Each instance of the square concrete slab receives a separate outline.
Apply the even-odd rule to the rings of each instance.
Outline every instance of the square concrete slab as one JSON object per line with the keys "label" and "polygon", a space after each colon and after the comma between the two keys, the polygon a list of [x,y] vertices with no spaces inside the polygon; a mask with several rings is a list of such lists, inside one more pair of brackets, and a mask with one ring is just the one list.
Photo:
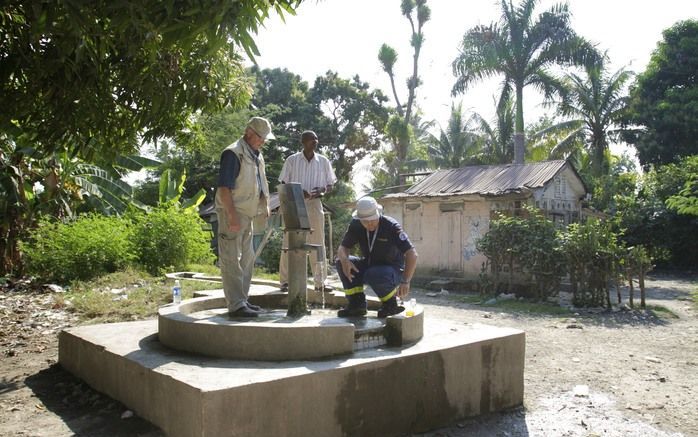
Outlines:
{"label": "square concrete slab", "polygon": [[358,351],[350,355],[318,361],[267,362],[207,358],[166,349],[158,340],[156,320],[76,327],[63,331],[59,339],[59,361],[62,366],[98,390],[120,401],[173,436],[338,436],[395,435],[429,430],[462,418],[514,407],[522,403],[525,340],[523,331],[480,325],[459,325],[426,319],[424,323],[424,338],[414,345],[400,348],[383,347]]}

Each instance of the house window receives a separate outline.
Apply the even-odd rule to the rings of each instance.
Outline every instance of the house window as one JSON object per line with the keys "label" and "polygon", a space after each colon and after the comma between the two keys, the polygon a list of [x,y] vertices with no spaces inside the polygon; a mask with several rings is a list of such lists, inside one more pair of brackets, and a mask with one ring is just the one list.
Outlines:
{"label": "house window", "polygon": [[463,203],[461,202],[455,203],[457,202],[452,202],[450,203],[441,203],[439,206],[441,212],[447,212],[462,211],[463,209]]}
{"label": "house window", "polygon": [[403,226],[406,232],[412,241],[418,241],[422,240],[422,203],[406,203],[404,210],[404,221]]}
{"label": "house window", "polygon": [[565,221],[565,216],[562,214],[553,213],[550,216],[555,226],[559,229],[564,229],[566,224]]}
{"label": "house window", "polygon": [[562,181],[560,177],[554,179],[554,197],[557,199],[561,198],[562,194]]}

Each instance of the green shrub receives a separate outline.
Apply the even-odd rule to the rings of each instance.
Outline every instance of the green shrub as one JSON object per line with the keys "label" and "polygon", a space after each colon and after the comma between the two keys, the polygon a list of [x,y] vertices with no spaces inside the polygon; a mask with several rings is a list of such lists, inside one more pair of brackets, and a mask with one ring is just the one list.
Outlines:
{"label": "green shrub", "polygon": [[[487,257],[492,277],[488,274],[488,266],[483,266],[483,271],[480,275],[480,289],[485,292],[502,291],[505,282],[501,275],[506,265],[508,272],[506,283],[509,291],[513,291],[513,284],[523,285],[532,290],[536,298],[543,300],[557,293],[560,281],[565,272],[564,259],[560,250],[559,236],[553,223],[545,218],[537,210],[527,209],[528,217],[510,217],[502,216],[492,221],[488,233],[477,242],[478,249]],[[520,270],[520,274],[515,274],[515,270]]]}
{"label": "green shrub", "polygon": [[132,240],[137,262],[145,269],[152,274],[159,274],[166,270],[182,270],[189,263],[211,263],[214,257],[210,247],[210,233],[205,232],[202,228],[205,224],[198,215],[184,212],[175,206],[164,207],[157,207],[147,214],[141,214],[135,213],[132,217],[134,228],[132,235]]}
{"label": "green shrub", "polygon": [[262,262],[265,270],[270,273],[275,273],[279,271],[279,262],[283,238],[283,232],[279,229],[275,229],[272,233],[264,248],[261,253],[259,258]]}
{"label": "green shrub", "polygon": [[617,233],[613,232],[610,223],[590,220],[585,223],[576,223],[569,226],[568,230],[564,235],[563,249],[567,262],[573,296],[573,303],[577,306],[611,306],[609,291],[610,285],[614,283],[622,273],[622,258],[627,251],[619,241]]}
{"label": "green shrub", "polygon": [[84,280],[103,274],[116,271],[127,266],[133,259],[130,243],[130,232],[129,223],[123,218],[91,214],[82,216],[76,220],[68,223],[42,221],[30,235],[30,239],[22,244],[28,271],[32,274],[45,280],[66,283],[79,279]]}

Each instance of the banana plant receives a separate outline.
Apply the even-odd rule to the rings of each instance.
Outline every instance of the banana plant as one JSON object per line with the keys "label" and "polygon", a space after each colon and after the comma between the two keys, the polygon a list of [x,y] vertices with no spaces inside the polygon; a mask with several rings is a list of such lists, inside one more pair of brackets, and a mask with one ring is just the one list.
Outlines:
{"label": "banana plant", "polygon": [[178,175],[172,169],[167,169],[162,174],[160,178],[159,189],[159,205],[173,205],[178,206],[186,213],[198,213],[198,206],[202,203],[206,196],[206,192],[202,187],[193,197],[186,199],[182,199],[182,194],[184,190],[184,184],[186,180],[186,170]]}

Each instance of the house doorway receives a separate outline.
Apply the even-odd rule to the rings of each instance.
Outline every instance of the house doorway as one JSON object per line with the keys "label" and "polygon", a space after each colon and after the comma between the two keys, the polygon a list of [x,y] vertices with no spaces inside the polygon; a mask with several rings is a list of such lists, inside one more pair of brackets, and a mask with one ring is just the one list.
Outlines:
{"label": "house doorway", "polygon": [[463,258],[461,254],[463,249],[462,226],[462,204],[440,204],[439,227],[439,238],[440,242],[439,259],[439,271],[462,272],[463,268]]}

